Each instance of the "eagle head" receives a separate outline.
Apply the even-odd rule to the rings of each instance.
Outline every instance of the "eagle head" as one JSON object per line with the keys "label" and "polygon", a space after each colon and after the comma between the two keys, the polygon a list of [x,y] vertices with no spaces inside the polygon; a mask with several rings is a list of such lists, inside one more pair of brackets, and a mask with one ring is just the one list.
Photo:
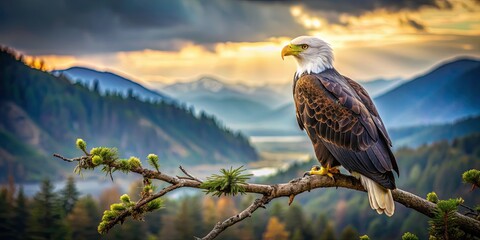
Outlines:
{"label": "eagle head", "polygon": [[304,73],[319,73],[325,70],[333,67],[333,54],[332,49],[328,43],[317,37],[311,36],[301,36],[294,39],[287,45],[283,48],[281,53],[282,59],[286,56],[293,56],[297,63],[297,70],[296,74],[298,76]]}

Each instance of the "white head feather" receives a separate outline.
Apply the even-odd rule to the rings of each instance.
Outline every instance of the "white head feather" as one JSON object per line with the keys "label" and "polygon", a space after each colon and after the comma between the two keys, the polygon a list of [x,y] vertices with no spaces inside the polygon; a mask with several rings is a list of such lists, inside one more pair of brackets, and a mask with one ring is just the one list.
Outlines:
{"label": "white head feather", "polygon": [[296,45],[307,44],[308,48],[303,51],[299,54],[295,56],[297,64],[297,68],[296,75],[299,76],[304,73],[319,73],[327,69],[333,68],[333,53],[332,49],[328,43],[317,37],[311,36],[301,36],[292,40],[290,43]]}

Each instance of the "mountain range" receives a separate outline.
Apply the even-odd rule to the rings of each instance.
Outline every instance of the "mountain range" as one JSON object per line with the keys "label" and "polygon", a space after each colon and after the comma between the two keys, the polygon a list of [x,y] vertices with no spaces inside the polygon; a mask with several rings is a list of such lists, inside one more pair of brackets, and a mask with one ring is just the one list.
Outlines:
{"label": "mountain range", "polygon": [[[259,86],[249,86],[242,84],[229,84],[217,79],[213,77],[206,76],[194,81],[175,83],[170,85],[166,85],[161,88],[162,91],[171,95],[178,99],[188,102],[192,102],[204,98],[209,98],[213,100],[219,100],[233,98],[245,99],[262,103],[268,103],[272,108],[276,108],[290,102],[292,93],[292,83],[290,82],[283,84],[271,84]],[[368,91],[374,97],[379,95],[399,85],[404,81],[397,78],[388,80],[384,79],[377,79],[369,81],[359,81]]]}
{"label": "mountain range", "polygon": [[[90,69],[74,67],[69,69],[58,71],[54,74],[62,74],[88,85],[92,84],[93,79],[97,79],[100,87],[104,91],[119,91],[124,93],[131,89],[146,100],[151,94],[159,94],[164,100],[167,95],[194,107],[196,113],[202,111],[214,115],[224,124],[234,129],[238,129],[249,135],[293,135],[302,134],[298,129],[294,116],[294,109],[290,83],[283,84],[256,86],[249,86],[241,84],[229,84],[207,75],[195,81],[177,83],[166,85],[155,91],[150,90],[130,80],[112,73],[95,71]],[[434,124],[447,124],[459,119],[480,114],[480,99],[475,92],[479,87],[478,79],[480,62],[474,59],[464,57],[442,63],[421,75],[408,80],[396,79],[387,80],[381,79],[370,81],[360,81],[373,98],[384,121],[389,129],[403,128],[400,132],[406,132],[405,127],[426,126]]]}
{"label": "mountain range", "polygon": [[[241,84],[228,84],[216,79],[212,77],[203,77],[198,80],[190,82],[177,83],[165,86],[161,90],[178,99],[194,106],[199,109],[215,115],[229,126],[235,129],[239,129],[251,135],[260,128],[262,133],[275,134],[290,134],[294,130],[287,127],[292,125],[291,118],[285,117],[290,115],[293,100],[292,95],[292,83],[280,84],[275,84],[259,86],[248,86]],[[377,80],[360,82],[375,96],[382,93],[402,83],[402,80],[398,79],[390,80],[378,79]]]}
{"label": "mountain range", "polygon": [[[480,115],[480,99],[477,92],[480,87],[478,79],[479,74],[480,61],[468,58],[459,58],[441,64],[419,76],[405,81],[397,80],[388,85],[382,91],[375,91],[380,96],[371,95],[388,129],[411,126],[419,126],[450,123],[456,120],[470,116]],[[232,121],[233,127],[237,127],[249,135],[286,135],[304,134],[299,131],[295,118],[295,111],[291,97],[291,86],[289,89],[287,103],[279,107],[254,112],[242,111],[251,118],[248,122],[243,122],[242,118],[234,119],[239,122]],[[372,83],[368,82],[360,82],[370,93],[372,86],[385,84],[385,81],[377,81]],[[221,120],[223,115],[219,115]],[[237,109],[238,112],[243,112]]]}
{"label": "mountain range", "polygon": [[224,99],[244,99],[265,104],[266,102],[274,108],[282,105],[289,100],[284,97],[289,94],[291,89],[291,84],[281,84],[257,86],[249,86],[242,84],[229,84],[209,76],[204,76],[197,80],[190,82],[180,82],[164,86],[161,90],[172,95],[176,98],[183,101],[194,103],[203,99],[209,99],[218,101]]}
{"label": "mountain range", "polygon": [[162,168],[176,167],[181,164],[196,165],[209,163],[238,164],[257,160],[258,156],[256,151],[242,134],[225,128],[213,117],[204,113],[197,114],[178,104],[165,101],[145,102],[136,94],[123,95],[122,93],[100,92],[98,87],[87,87],[82,83],[74,83],[62,74],[57,76],[26,66],[12,51],[2,48],[0,52],[0,133],[0,181],[6,181],[8,174],[12,172],[16,181],[38,180],[46,176],[55,177],[66,173],[65,168],[72,169],[50,155],[59,152],[67,157],[81,154],[75,147],[75,139],[84,138],[90,147],[101,146],[118,147],[121,158],[137,156],[143,159],[150,153],[158,154]]}
{"label": "mountain range", "polygon": [[[213,77],[205,76],[195,81],[189,82],[182,82],[166,85],[157,90],[152,90],[122,76],[109,72],[102,72],[82,67],[74,67],[63,70],[56,70],[51,73],[57,76],[63,75],[74,83],[78,82],[93,89],[96,82],[101,93],[114,92],[120,93],[126,96],[130,90],[144,100],[153,100],[174,101],[170,96],[195,108],[196,112],[203,111],[215,115],[218,119],[231,128],[244,131],[250,134],[255,132],[252,128],[252,122],[263,123],[254,125],[255,129],[261,128],[263,133],[269,132],[277,134],[291,134],[293,129],[286,127],[292,124],[291,118],[284,118],[291,113],[290,109],[292,105],[291,83],[281,84],[274,84],[259,86],[249,86],[242,84],[228,84]],[[382,93],[402,83],[400,79],[387,80],[377,79],[377,80],[360,82],[375,96]],[[268,120],[273,116],[278,120],[272,121]]]}
{"label": "mountain range", "polygon": [[[64,70],[56,70],[51,72],[53,75],[58,76],[62,75],[69,79],[73,83],[81,83],[86,86],[92,88],[97,88],[100,93],[104,94],[108,92],[113,92],[122,94],[123,96],[127,96],[131,90],[131,94],[137,95],[140,99],[150,101],[173,101],[173,99],[158,91],[149,89],[136,82],[116,74],[109,72],[103,72],[83,67],[72,67]],[[98,83],[98,87],[94,85]]]}
{"label": "mountain range", "polygon": [[[238,129],[250,135],[289,135],[302,134],[298,129],[294,117],[294,110],[291,83],[273,85],[251,86],[240,84],[228,84],[213,77],[205,76],[195,81],[177,83],[166,85],[155,91],[147,89],[123,77],[107,72],[99,72],[94,70],[74,67],[66,70],[57,71],[56,74],[61,73],[91,86],[93,79],[97,79],[100,87],[104,91],[115,91],[126,92],[130,89],[144,98],[148,98],[152,93],[160,95],[164,100],[166,96],[171,96],[178,100],[194,107],[196,112],[203,111],[214,115],[224,124],[234,129]],[[476,96],[476,91],[479,87],[478,79],[480,62],[470,58],[459,58],[442,63],[421,75],[408,80],[396,79],[387,80],[381,79],[370,81],[360,81],[373,98],[384,121],[389,129],[402,127],[449,123],[462,118],[480,114],[480,98]]]}
{"label": "mountain range", "polygon": [[480,87],[480,61],[467,58],[462,58],[444,63],[423,74],[374,99],[380,114],[388,127],[397,127],[450,122],[463,117],[480,114],[480,98],[478,94]]}

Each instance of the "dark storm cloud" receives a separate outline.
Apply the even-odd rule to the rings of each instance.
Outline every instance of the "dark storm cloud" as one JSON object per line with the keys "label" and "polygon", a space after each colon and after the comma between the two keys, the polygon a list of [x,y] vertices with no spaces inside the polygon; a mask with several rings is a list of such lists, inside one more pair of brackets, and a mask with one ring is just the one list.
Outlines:
{"label": "dark storm cloud", "polygon": [[197,1],[193,0],[163,1],[153,1],[139,0],[135,1],[119,0],[53,0],[41,1],[19,0],[11,1],[0,1],[0,43],[25,51],[29,54],[74,54],[137,50],[148,48],[166,50],[173,50],[179,48],[186,41],[207,45],[217,42],[228,41],[258,41],[274,36],[293,36],[304,33],[303,29],[293,20],[285,6],[257,6],[260,4],[238,1]]}
{"label": "dark storm cloud", "polygon": [[278,3],[290,5],[293,4],[301,4],[311,9],[325,11],[333,11],[339,13],[345,13],[354,15],[358,15],[378,9],[384,9],[389,11],[410,10],[417,10],[422,7],[451,8],[451,4],[446,0],[409,0],[405,1],[401,0],[306,0],[302,1],[294,0],[245,0],[248,1],[270,3]]}
{"label": "dark storm cloud", "polygon": [[425,31],[426,29],[425,25],[417,21],[407,17],[407,18],[399,20],[402,25],[411,27],[415,29],[420,32]]}
{"label": "dark storm cloud", "polygon": [[85,1],[65,0],[32,1],[26,0],[17,0],[15,1],[2,1],[0,4],[2,11],[1,19],[4,20],[0,25],[2,29],[9,27],[9,23],[17,24],[21,27],[30,28],[38,31],[65,26],[81,29],[93,29],[97,31],[105,30],[102,25],[148,26],[167,26],[173,24],[181,24],[185,16],[181,3],[176,1],[166,2],[157,2],[153,5],[148,5],[143,1],[109,0],[95,1],[89,0]]}

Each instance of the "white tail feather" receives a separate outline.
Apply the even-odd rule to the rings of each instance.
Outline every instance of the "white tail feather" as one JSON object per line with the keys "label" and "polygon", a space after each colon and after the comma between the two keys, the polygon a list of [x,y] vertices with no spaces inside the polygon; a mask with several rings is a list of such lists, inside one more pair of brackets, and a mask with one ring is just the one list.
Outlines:
{"label": "white tail feather", "polygon": [[395,207],[392,195],[391,190],[383,187],[369,178],[362,175],[358,174],[361,182],[367,191],[370,205],[372,209],[376,210],[378,214],[385,213],[389,217],[393,215],[395,210]]}

